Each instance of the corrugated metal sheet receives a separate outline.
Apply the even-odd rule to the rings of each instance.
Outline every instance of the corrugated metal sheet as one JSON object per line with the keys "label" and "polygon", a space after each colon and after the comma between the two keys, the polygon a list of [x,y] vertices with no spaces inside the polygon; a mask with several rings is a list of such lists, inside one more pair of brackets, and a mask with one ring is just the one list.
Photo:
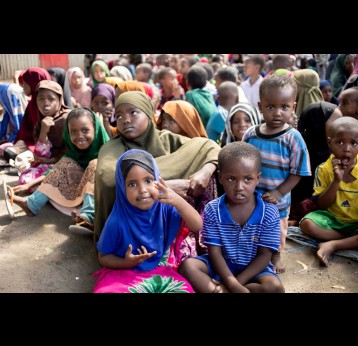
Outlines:
{"label": "corrugated metal sheet", "polygon": [[[82,70],[84,67],[84,58],[85,54],[70,54],[68,55],[69,59],[69,67],[80,67]],[[98,56],[100,56],[106,61],[113,58],[118,58],[120,54],[98,54]]]}
{"label": "corrugated metal sheet", "polygon": [[[0,80],[12,80],[14,71],[18,70],[22,70],[26,69],[30,67],[42,67],[40,63],[39,54],[0,54]],[[84,68],[84,58],[85,54],[68,54],[69,67],[76,67]],[[100,56],[106,61],[110,59],[119,57],[119,54],[97,54]]]}
{"label": "corrugated metal sheet", "polygon": [[1,67],[0,76],[0,80],[12,80],[14,71],[19,70],[26,69],[32,67],[39,67],[39,54],[0,54],[0,69]]}

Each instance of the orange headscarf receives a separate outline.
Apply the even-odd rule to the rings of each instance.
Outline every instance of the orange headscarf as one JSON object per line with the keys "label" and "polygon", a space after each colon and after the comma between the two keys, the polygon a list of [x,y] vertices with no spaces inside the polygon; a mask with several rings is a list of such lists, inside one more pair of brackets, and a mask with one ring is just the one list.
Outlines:
{"label": "orange headscarf", "polygon": [[[208,138],[207,134],[204,127],[198,112],[193,105],[186,101],[178,100],[176,101],[169,101],[164,104],[162,111],[170,115],[179,126],[186,134],[188,138],[201,137]],[[157,128],[161,130],[161,114],[158,119],[156,124]]]}

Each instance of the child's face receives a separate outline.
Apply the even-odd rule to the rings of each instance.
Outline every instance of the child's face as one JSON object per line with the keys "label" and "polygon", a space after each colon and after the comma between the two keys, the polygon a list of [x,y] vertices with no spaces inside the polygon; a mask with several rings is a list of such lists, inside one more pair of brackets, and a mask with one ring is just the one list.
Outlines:
{"label": "child's face", "polygon": [[246,59],[244,62],[244,72],[245,76],[249,76],[249,77],[258,72],[258,66],[260,65],[255,65],[251,59]]}
{"label": "child's face", "polygon": [[252,124],[250,119],[248,115],[245,113],[241,111],[236,111],[238,112],[235,112],[231,119],[231,129],[236,141],[241,141],[243,136],[245,132]]}
{"label": "child's face", "polygon": [[341,128],[343,129],[338,129],[333,137],[329,139],[329,145],[333,153],[336,158],[341,160],[341,164],[347,167],[351,165],[349,164],[354,164],[358,153],[358,128],[352,128],[348,130]]}
{"label": "child's face", "polygon": [[43,117],[50,116],[54,116],[59,109],[60,107],[60,100],[59,95],[54,92],[54,91],[47,89],[39,89],[37,96],[37,99],[36,99],[39,110]]}
{"label": "child's face", "polygon": [[287,123],[290,121],[291,116],[295,109],[296,102],[293,96],[293,91],[292,87],[288,85],[282,88],[266,88],[261,100],[258,104],[263,116],[265,123],[267,129],[275,131],[276,133],[282,131]]}
{"label": "child's face", "polygon": [[92,100],[92,111],[101,113],[105,111],[105,110],[109,110],[112,112],[114,107],[113,106],[112,102],[102,95],[96,95]]}
{"label": "child's face", "polygon": [[125,183],[126,193],[128,201],[134,206],[142,210],[149,210],[157,199],[159,192],[156,188],[154,184],[155,179],[153,175],[143,168],[137,165],[133,165],[130,169],[126,178]]}
{"label": "child's face", "polygon": [[237,160],[231,160],[230,162],[226,162],[219,174],[219,180],[222,185],[227,196],[228,202],[230,205],[245,204],[251,202],[254,197],[254,191],[259,181],[260,173],[257,168],[257,163],[252,158],[240,158]]}
{"label": "child's face", "polygon": [[164,129],[176,134],[182,134],[183,132],[181,128],[170,115],[166,113],[162,113],[161,116],[162,122],[161,120],[162,128],[163,129]]}
{"label": "child's face", "polygon": [[73,72],[71,78],[71,85],[74,89],[78,89],[81,88],[83,82],[83,78],[82,75],[77,72]]}
{"label": "child's face", "polygon": [[324,98],[324,101],[329,102],[332,98],[332,87],[330,86],[326,86],[322,88],[321,91]]}
{"label": "child's face", "polygon": [[149,77],[149,73],[144,72],[143,69],[139,68],[137,68],[136,73],[135,79],[138,81],[146,82],[148,81],[150,76]]}
{"label": "child's face", "polygon": [[179,73],[183,75],[185,77],[187,75],[190,68],[189,64],[187,60],[188,59],[182,58],[180,59],[179,68]]}
{"label": "child's face", "polygon": [[148,127],[149,121],[148,116],[142,111],[133,105],[129,103],[124,103],[117,107],[115,115],[117,122],[117,127],[121,135],[127,139],[134,139],[140,136],[145,132]]}
{"label": "child's face", "polygon": [[91,120],[88,116],[85,115],[78,118],[71,118],[68,122],[68,128],[70,136],[71,141],[78,149],[83,150],[87,149],[92,143],[94,139],[94,135],[95,131],[94,126]]}
{"label": "child's face", "polygon": [[100,65],[95,65],[94,70],[94,77],[96,81],[100,83],[105,81],[106,76],[105,73],[105,72]]}
{"label": "child's face", "polygon": [[172,69],[169,73],[165,74],[164,78],[159,81],[163,88],[164,89],[173,89],[175,81],[178,83],[176,75],[176,72],[173,70]]}
{"label": "child's face", "polygon": [[340,101],[339,107],[341,111],[343,116],[350,116],[354,118],[358,119],[358,90],[352,89],[347,89],[349,90],[345,91],[341,98],[341,103]]}

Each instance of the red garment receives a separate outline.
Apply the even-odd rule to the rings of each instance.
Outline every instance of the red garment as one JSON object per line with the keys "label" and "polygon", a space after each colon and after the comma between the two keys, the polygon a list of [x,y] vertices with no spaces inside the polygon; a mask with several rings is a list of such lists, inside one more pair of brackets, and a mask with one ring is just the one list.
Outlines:
{"label": "red garment", "polygon": [[41,68],[29,68],[22,74],[19,79],[20,83],[25,82],[30,86],[31,90],[31,100],[29,101],[24,114],[17,137],[15,139],[15,143],[19,140],[23,140],[30,151],[31,150],[33,153],[35,146],[35,140],[33,134],[35,126],[38,120],[39,115],[39,111],[37,106],[36,97],[36,87],[38,83],[42,80],[51,80],[51,76],[45,69]]}

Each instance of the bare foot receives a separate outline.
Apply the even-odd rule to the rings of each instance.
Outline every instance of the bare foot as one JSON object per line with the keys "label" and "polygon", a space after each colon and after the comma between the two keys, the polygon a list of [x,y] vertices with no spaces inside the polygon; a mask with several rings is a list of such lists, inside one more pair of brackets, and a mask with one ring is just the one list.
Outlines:
{"label": "bare foot", "polygon": [[224,285],[218,281],[214,279],[212,279],[212,281],[216,286],[212,293],[229,293],[229,292],[225,285]]}
{"label": "bare foot", "polygon": [[15,195],[13,195],[13,202],[22,208],[24,212],[25,212],[27,216],[35,216],[28,207],[27,203],[27,199],[26,197],[22,197]]}
{"label": "bare foot", "polygon": [[284,272],[285,272],[285,267],[281,257],[281,253],[279,252],[277,252],[273,254],[271,260],[274,267],[274,271],[276,274],[280,274]]}
{"label": "bare foot", "polygon": [[330,257],[334,251],[334,247],[331,245],[329,241],[327,242],[319,243],[318,247],[317,256],[320,261],[323,265],[328,266]]}

